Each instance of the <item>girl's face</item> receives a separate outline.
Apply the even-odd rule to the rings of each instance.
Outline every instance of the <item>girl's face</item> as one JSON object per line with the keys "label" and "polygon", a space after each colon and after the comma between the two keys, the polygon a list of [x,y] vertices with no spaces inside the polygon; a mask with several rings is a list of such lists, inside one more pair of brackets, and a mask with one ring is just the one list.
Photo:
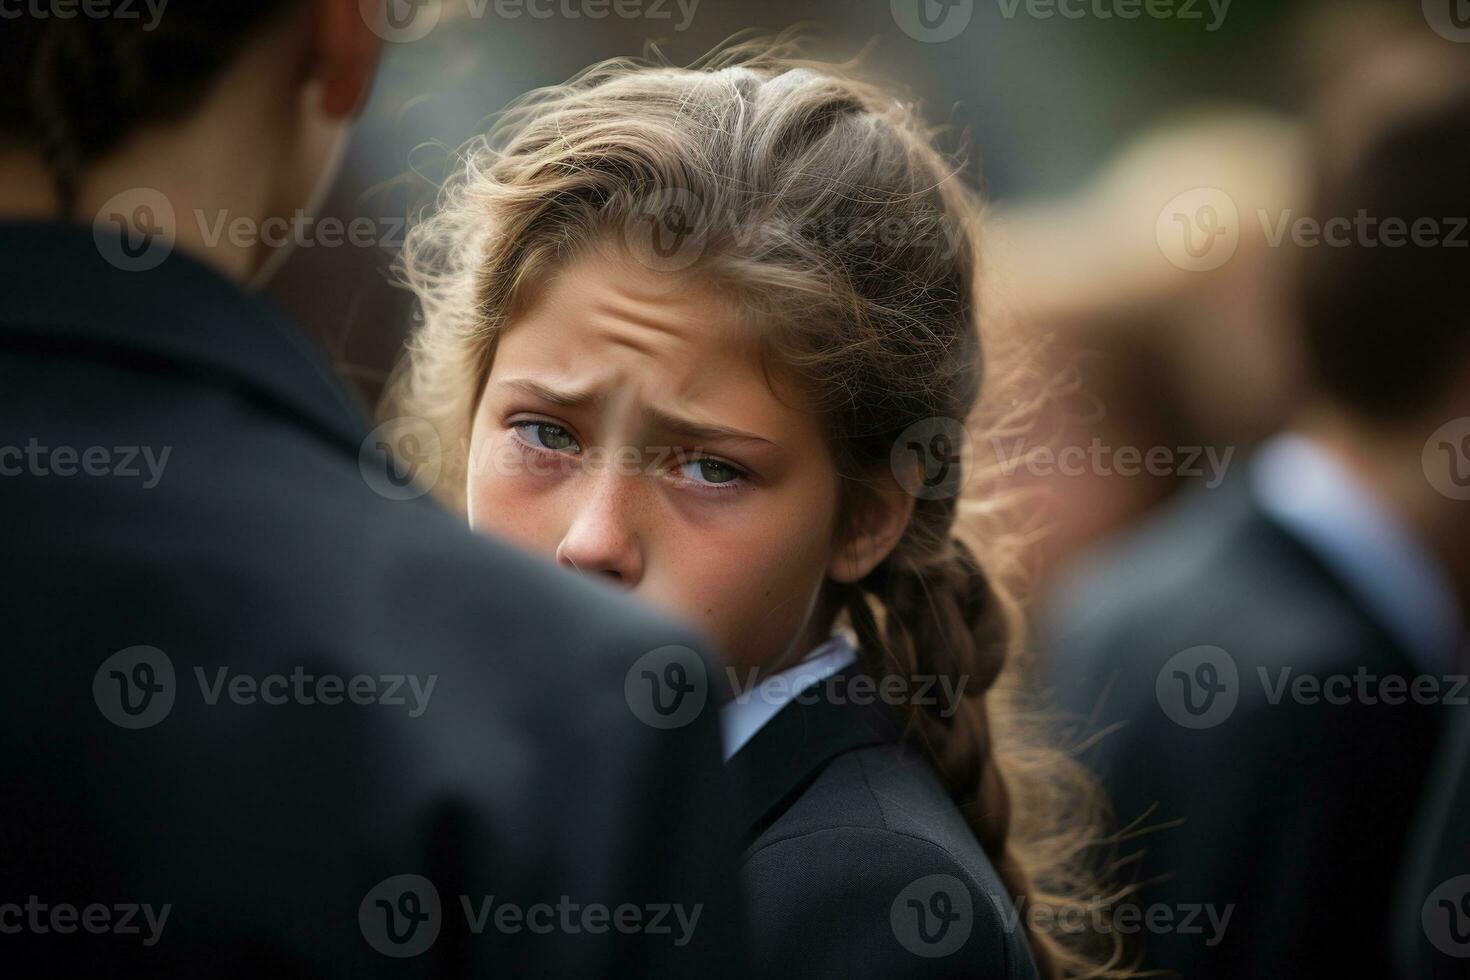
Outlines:
{"label": "girl's face", "polygon": [[863,558],[870,541],[836,541],[838,477],[820,425],[791,390],[774,390],[734,313],[714,292],[627,262],[591,254],[564,267],[501,335],[472,429],[468,500],[471,526],[555,559],[561,566],[604,578],[704,630],[733,667],[763,666],[819,643],[828,624],[812,622],[812,613],[824,579],[852,580],[877,563]]}

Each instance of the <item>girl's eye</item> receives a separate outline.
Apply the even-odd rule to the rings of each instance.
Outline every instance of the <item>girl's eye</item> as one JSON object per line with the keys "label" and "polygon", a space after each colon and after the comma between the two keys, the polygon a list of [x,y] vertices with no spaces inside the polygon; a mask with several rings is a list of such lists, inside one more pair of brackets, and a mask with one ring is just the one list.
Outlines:
{"label": "girl's eye", "polygon": [[516,429],[521,438],[534,447],[561,453],[574,453],[580,451],[581,447],[567,429],[553,423],[531,420],[512,423],[512,427]]}
{"label": "girl's eye", "polygon": [[722,485],[732,483],[745,475],[741,471],[730,464],[712,458],[702,458],[681,464],[680,470],[686,478],[708,485]]}

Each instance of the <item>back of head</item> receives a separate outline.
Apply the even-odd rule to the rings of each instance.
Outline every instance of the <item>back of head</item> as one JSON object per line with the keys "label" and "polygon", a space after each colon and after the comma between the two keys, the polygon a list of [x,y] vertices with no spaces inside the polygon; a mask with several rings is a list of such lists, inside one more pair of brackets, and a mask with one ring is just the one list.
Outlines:
{"label": "back of head", "polygon": [[0,87],[7,95],[0,103],[0,151],[39,150],[53,176],[63,213],[71,211],[78,175],[144,127],[173,122],[191,113],[209,92],[210,84],[263,27],[299,4],[301,0],[170,0],[164,5],[136,5],[129,16],[120,8],[100,17],[74,10],[72,17],[27,15],[5,22],[6,56],[0,59]]}
{"label": "back of head", "polygon": [[1404,423],[1435,409],[1458,381],[1465,379],[1470,361],[1470,298],[1465,293],[1470,257],[1470,87],[1387,125],[1348,166],[1327,167],[1340,175],[1320,181],[1316,217],[1323,229],[1320,243],[1303,251],[1300,302],[1309,367],[1321,393],[1354,417],[1377,424]]}

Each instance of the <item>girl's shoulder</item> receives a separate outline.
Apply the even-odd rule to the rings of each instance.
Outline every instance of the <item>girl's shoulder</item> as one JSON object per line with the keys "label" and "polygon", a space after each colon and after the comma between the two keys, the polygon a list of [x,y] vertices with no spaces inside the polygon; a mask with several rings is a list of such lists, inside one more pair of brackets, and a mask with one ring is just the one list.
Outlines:
{"label": "girl's shoulder", "polygon": [[985,853],[925,759],[895,744],[858,747],[831,760],[747,849],[743,871],[757,965],[777,969],[788,951],[806,966],[812,934],[824,934],[823,957],[815,976],[969,976],[1025,979],[1035,976],[1022,920]]}

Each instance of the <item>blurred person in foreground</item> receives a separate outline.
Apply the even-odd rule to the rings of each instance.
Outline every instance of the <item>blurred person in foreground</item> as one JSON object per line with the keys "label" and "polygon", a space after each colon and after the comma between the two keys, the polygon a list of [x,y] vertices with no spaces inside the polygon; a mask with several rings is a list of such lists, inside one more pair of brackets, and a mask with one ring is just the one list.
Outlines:
{"label": "blurred person in foreground", "polygon": [[1404,110],[1362,141],[1352,159],[1321,162],[1314,220],[1322,227],[1315,246],[1300,249],[1297,292],[1302,344],[1314,395],[1288,432],[1265,443],[1224,486],[1194,494],[1088,563],[1058,593],[1043,628],[1060,697],[1099,731],[1095,763],[1122,822],[1147,828],[1136,873],[1145,935],[1143,965],[1191,978],[1390,974],[1389,935],[1402,851],[1457,674],[1463,674],[1464,610],[1470,597],[1470,515],[1458,495],[1470,464],[1470,305],[1463,291],[1470,189],[1470,99],[1463,93]]}
{"label": "blurred person in foreground", "polygon": [[[5,103],[0,109],[0,244],[8,279],[0,301],[0,512],[6,513],[6,683],[0,699],[0,853],[0,961],[7,976],[725,976],[737,971],[733,866],[726,868],[715,712],[686,711],[682,728],[645,723],[624,686],[642,661],[654,679],[669,672],[641,658],[673,648],[688,679],[704,669],[693,630],[672,625],[607,590],[472,534],[392,469],[324,356],[245,284],[260,282],[281,251],[263,246],[265,228],[308,209],[330,173],[376,71],[382,12],[357,0],[172,0],[156,20],[38,14],[5,24]],[[262,231],[250,241],[207,234],[220,220]]]}

